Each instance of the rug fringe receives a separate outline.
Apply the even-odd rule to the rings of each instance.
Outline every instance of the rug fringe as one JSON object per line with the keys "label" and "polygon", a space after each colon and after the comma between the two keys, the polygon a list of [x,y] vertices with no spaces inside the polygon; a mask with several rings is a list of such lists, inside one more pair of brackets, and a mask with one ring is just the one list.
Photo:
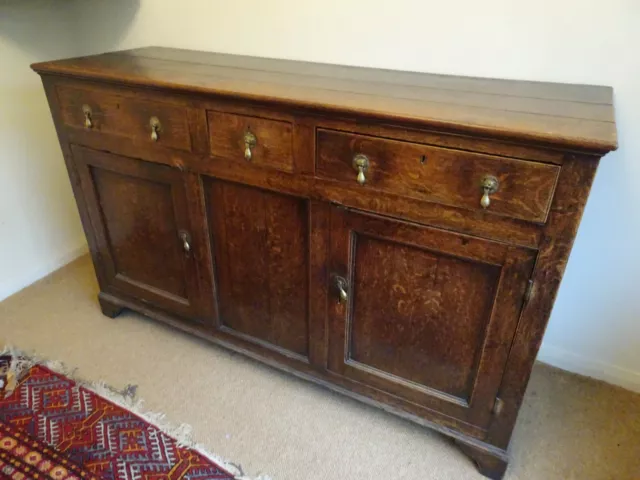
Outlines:
{"label": "rug fringe", "polygon": [[19,381],[33,366],[42,365],[57,373],[67,376],[80,385],[124,408],[128,409],[168,435],[176,439],[180,447],[191,448],[222,467],[234,476],[235,480],[271,480],[271,477],[264,475],[253,477],[246,476],[240,466],[230,462],[208,451],[205,446],[194,441],[192,437],[192,427],[185,423],[175,425],[167,421],[164,413],[154,412],[145,410],[143,406],[143,400],[136,397],[137,385],[126,385],[122,391],[108,385],[103,381],[90,382],[78,377],[76,373],[77,369],[70,369],[63,362],[46,360],[33,353],[28,353],[7,344],[0,349],[0,355],[10,355],[12,359],[10,367]]}

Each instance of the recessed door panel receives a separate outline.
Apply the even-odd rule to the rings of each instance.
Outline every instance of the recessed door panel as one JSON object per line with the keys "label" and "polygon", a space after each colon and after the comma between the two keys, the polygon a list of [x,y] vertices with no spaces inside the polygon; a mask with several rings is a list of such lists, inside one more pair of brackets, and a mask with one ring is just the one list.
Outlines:
{"label": "recessed door panel", "polygon": [[221,327],[227,331],[253,341],[304,357],[308,354],[307,286],[308,280],[308,202],[303,199],[219,180],[208,180],[206,188],[208,209],[212,232],[212,241],[215,246],[215,264],[218,286],[218,301]]}
{"label": "recessed door panel", "polygon": [[185,266],[182,258],[184,253],[179,247],[177,221],[175,215],[171,184],[161,183],[148,178],[139,178],[107,170],[94,166],[89,166],[90,173],[95,185],[98,201],[102,208],[102,215],[116,270],[118,275],[175,297],[177,301],[187,302],[187,286],[185,282]]}
{"label": "recessed door panel", "polygon": [[[204,228],[193,225],[184,175],[178,169],[75,146],[73,146],[74,159],[79,172],[101,259],[101,267],[105,273],[107,285],[100,285],[104,289],[156,304],[167,310],[207,323],[213,320],[211,292],[203,291],[199,273],[210,263]],[[196,265],[196,257],[200,258],[201,268]]]}
{"label": "recessed door panel", "polygon": [[485,426],[490,414],[524,297],[535,256],[533,251],[469,236],[372,215],[334,208],[331,217],[331,256],[332,286],[329,299],[330,309],[329,368],[340,374],[397,396],[481,427]]}
{"label": "recessed door panel", "polygon": [[415,246],[358,234],[355,246],[353,302],[350,330],[350,359],[388,373],[406,381],[414,382],[454,396],[465,401],[469,400],[483,338],[500,275],[500,267],[492,265],[484,265],[433,252]]}

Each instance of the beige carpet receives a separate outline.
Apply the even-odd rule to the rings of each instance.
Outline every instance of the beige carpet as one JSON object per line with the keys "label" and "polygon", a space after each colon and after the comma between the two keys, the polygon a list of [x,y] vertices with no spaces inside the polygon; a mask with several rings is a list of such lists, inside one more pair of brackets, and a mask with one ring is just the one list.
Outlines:
{"label": "beige carpet", "polygon": [[[89,259],[84,257],[0,304],[0,343],[5,342],[78,367],[78,374],[89,380],[101,379],[118,388],[130,383],[139,385],[138,391],[149,409],[166,412],[170,421],[191,423],[197,440],[207,445],[210,450],[239,464],[250,474],[268,473],[276,480],[374,479],[379,480],[482,479],[470,461],[445,438],[413,424],[286,375],[129,312],[113,320],[102,316],[96,300],[97,288]],[[512,443],[512,459],[506,478],[528,480],[544,479],[615,480],[640,479],[640,395],[540,365],[535,368]]]}

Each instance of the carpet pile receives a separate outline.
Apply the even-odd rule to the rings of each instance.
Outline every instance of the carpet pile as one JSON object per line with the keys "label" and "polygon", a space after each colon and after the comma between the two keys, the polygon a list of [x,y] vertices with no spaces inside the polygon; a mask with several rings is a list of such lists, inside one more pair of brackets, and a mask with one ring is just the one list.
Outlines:
{"label": "carpet pile", "polygon": [[[135,388],[128,388],[120,393],[100,383],[90,384],[74,380],[61,364],[43,362],[5,349],[0,356],[0,478],[14,480],[229,480],[248,479],[237,466],[224,461],[205,451],[190,440],[188,427],[184,425],[175,428],[164,424],[162,414],[144,413],[141,409],[141,402],[134,399]],[[258,480],[269,480],[263,476]]]}

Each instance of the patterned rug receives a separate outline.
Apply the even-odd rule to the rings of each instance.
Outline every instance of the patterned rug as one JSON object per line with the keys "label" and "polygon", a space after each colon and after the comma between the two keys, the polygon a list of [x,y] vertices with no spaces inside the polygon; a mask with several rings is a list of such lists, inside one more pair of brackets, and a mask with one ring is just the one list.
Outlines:
{"label": "patterned rug", "polygon": [[[0,357],[0,479],[23,480],[179,480],[222,480],[245,479],[240,468],[211,455],[192,442],[184,425],[174,430],[163,424],[163,415],[138,412],[141,403],[133,399],[135,389],[117,392],[100,384],[91,385],[76,381],[59,372],[63,367],[58,364],[39,362],[17,354],[9,354],[5,351]],[[269,480],[266,476],[256,480]]]}

